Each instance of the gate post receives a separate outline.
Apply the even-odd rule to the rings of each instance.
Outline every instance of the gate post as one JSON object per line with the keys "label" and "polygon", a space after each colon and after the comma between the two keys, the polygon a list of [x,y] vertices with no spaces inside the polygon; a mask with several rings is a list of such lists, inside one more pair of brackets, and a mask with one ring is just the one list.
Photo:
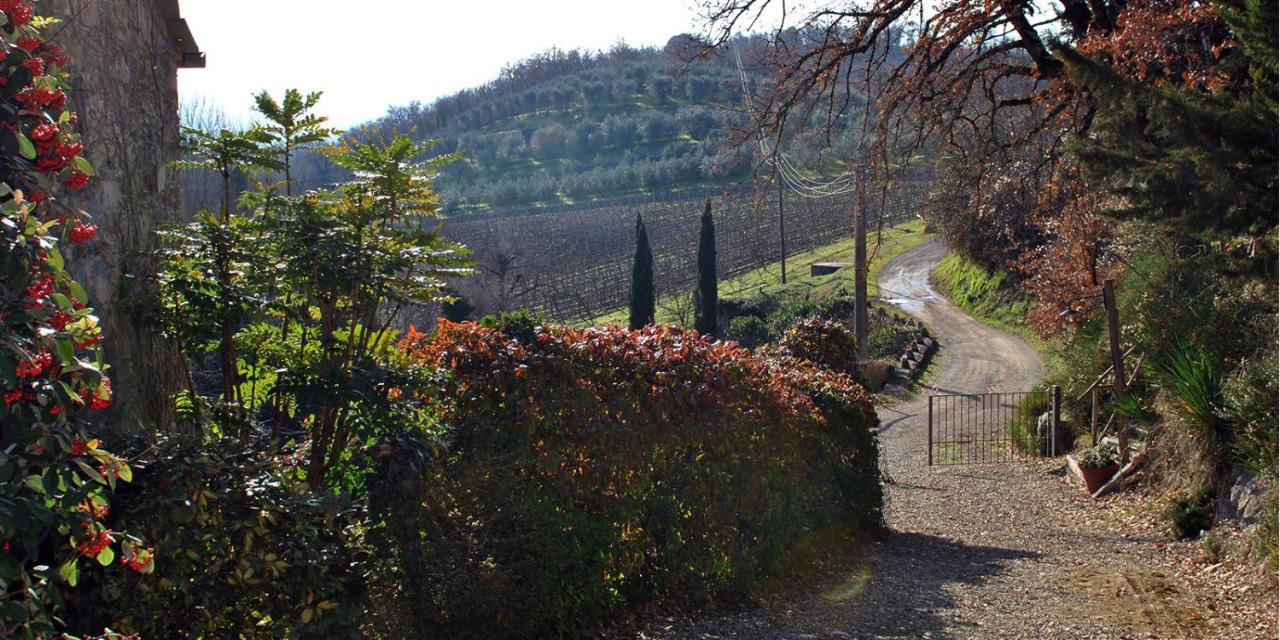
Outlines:
{"label": "gate post", "polygon": [[933,450],[933,396],[928,396],[928,416],[927,420],[928,426],[928,445],[927,443],[928,466],[933,466],[933,460],[932,454]]}
{"label": "gate post", "polygon": [[1052,398],[1051,403],[1052,409],[1050,429],[1050,451],[1051,457],[1057,457],[1057,439],[1059,431],[1061,418],[1062,390],[1059,385],[1052,386]]}

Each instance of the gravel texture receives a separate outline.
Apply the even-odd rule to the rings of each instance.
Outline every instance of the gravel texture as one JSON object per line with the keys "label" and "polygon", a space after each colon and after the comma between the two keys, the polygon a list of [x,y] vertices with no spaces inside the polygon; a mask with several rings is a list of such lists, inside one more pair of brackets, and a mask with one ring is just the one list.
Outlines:
{"label": "gravel texture", "polygon": [[1217,549],[1241,545],[1242,534],[1224,526],[1211,541],[1175,541],[1147,516],[1150,497],[1132,490],[1095,502],[1057,462],[929,468],[926,463],[926,394],[1032,390],[1041,376],[1040,359],[1025,342],[976,322],[928,287],[928,274],[945,251],[938,241],[905,252],[886,267],[880,283],[906,310],[925,321],[943,345],[928,387],[911,399],[879,409],[887,492],[887,531],[880,538],[855,549],[832,547],[801,580],[761,595],[751,604],[670,614],[646,614],[601,633],[605,637],[662,640],[794,638],[1277,638],[1276,579],[1242,560],[1220,561]]}

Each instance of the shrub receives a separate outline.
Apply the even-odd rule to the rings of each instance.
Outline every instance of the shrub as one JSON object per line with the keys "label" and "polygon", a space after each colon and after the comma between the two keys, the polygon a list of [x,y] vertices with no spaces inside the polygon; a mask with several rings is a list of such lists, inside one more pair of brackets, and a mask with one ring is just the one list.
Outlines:
{"label": "shrub", "polygon": [[77,209],[60,204],[53,191],[83,189],[92,174],[67,99],[66,56],[57,44],[44,41],[50,20],[35,14],[29,2],[6,2],[0,36],[4,60],[0,67],[0,288],[0,423],[4,444],[0,464],[0,638],[63,637],[63,592],[78,584],[80,568],[90,565],[125,565],[147,572],[151,556],[137,537],[107,528],[101,521],[119,481],[130,481],[131,470],[124,460],[103,450],[89,432],[86,416],[111,404],[111,387],[103,372],[102,333],[84,290],[67,272],[67,245],[89,242],[98,231]]}
{"label": "shrub", "polygon": [[736,342],[744,348],[751,349],[769,342],[772,336],[768,326],[764,320],[757,316],[747,315],[734,318],[728,323],[727,338]]}
{"label": "shrub", "polygon": [[448,448],[422,477],[419,501],[386,501],[418,530],[431,532],[407,552],[424,575],[409,586],[408,601],[447,603],[416,615],[415,631],[476,636],[568,634],[623,606],[654,598],[697,600],[745,591],[804,536],[831,528],[856,529],[878,524],[881,503],[873,411],[864,392],[849,378],[796,359],[769,361],[735,345],[665,326],[642,329],[535,327],[522,338],[482,325],[443,323],[436,336],[410,335],[401,345],[423,362],[447,368],[449,375],[439,399]]}
{"label": "shrub", "polygon": [[1038,455],[1047,455],[1048,436],[1041,434],[1039,421],[1049,407],[1048,398],[1042,394],[1029,394],[1020,399],[1013,408],[1013,415],[1010,421],[1010,436],[1014,447],[1023,452]]}
{"label": "shrub", "polygon": [[855,311],[854,297],[843,290],[832,295],[816,300],[800,300],[783,305],[770,313],[767,318],[772,332],[779,336],[800,321],[811,318],[819,318],[836,321],[843,320],[851,322]]}
{"label": "shrub", "polygon": [[1212,488],[1205,486],[1189,497],[1172,500],[1164,514],[1166,520],[1170,522],[1174,532],[1179,538],[1187,539],[1196,537],[1203,531],[1209,529],[1213,524],[1216,507],[1216,502]]}
{"label": "shrub", "polygon": [[796,323],[787,330],[778,343],[780,350],[801,359],[807,360],[833,370],[851,375],[856,375],[858,348],[856,336],[844,324],[819,318],[811,318]]}
{"label": "shrub", "polygon": [[[436,171],[453,159],[448,155],[429,157],[435,141],[414,142],[409,136],[366,129],[344,137],[323,152],[332,163],[355,178],[338,186],[295,196],[290,174],[291,152],[330,138],[335,133],[323,126],[327,120],[311,111],[321,96],[289,90],[280,103],[264,92],[256,100],[266,121],[243,132],[185,129],[189,158],[178,166],[221,175],[224,195],[218,213],[200,213],[196,222],[162,231],[163,247],[157,252],[159,297],[154,320],[187,356],[188,366],[194,369],[210,352],[219,354],[218,393],[207,397],[191,375],[181,414],[214,435],[233,435],[246,444],[262,441],[273,449],[300,435],[307,437],[307,483],[313,488],[350,488],[350,447],[386,434],[386,425],[420,421],[410,406],[389,392],[419,372],[397,368],[393,347],[405,308],[448,299],[447,280],[470,274],[464,248],[446,242],[429,222],[441,205],[432,185]],[[230,176],[239,173],[256,177],[283,169],[283,185],[267,178],[232,202]],[[214,409],[209,416],[200,410],[206,403]]]}
{"label": "shrub", "polygon": [[143,533],[158,557],[153,575],[144,578],[95,569],[88,577],[96,588],[75,602],[72,613],[81,625],[91,628],[106,625],[119,632],[139,633],[146,638],[357,638],[365,604],[363,576],[371,558],[357,546],[361,510],[333,494],[311,494],[275,460],[243,451],[243,446],[231,439],[206,443],[173,438],[150,448],[138,467],[135,483],[121,492],[106,522],[112,528],[126,528]]}
{"label": "shrub", "polygon": [[1274,343],[1269,351],[1249,360],[1226,382],[1224,391],[1227,416],[1232,425],[1232,436],[1236,462],[1251,472],[1275,479],[1279,462],[1277,452],[1280,447],[1276,425],[1280,423],[1280,407],[1275,399],[1280,395],[1280,378],[1275,374],[1280,368]]}

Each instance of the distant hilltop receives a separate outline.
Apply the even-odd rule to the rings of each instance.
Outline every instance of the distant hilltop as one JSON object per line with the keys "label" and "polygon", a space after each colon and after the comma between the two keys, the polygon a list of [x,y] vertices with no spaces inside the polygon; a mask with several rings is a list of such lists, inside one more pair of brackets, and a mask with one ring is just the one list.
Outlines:
{"label": "distant hilltop", "polygon": [[598,53],[553,49],[509,66],[492,82],[439,99],[428,105],[416,103],[394,108],[372,125],[441,140],[440,152],[458,152],[463,158],[446,170],[438,185],[447,207],[455,211],[501,207],[560,205],[611,196],[715,185],[747,172],[751,159],[728,143],[729,132],[743,121],[742,81],[732,56],[713,56],[691,61],[699,46],[691,36],[674,36],[663,49],[619,46]]}

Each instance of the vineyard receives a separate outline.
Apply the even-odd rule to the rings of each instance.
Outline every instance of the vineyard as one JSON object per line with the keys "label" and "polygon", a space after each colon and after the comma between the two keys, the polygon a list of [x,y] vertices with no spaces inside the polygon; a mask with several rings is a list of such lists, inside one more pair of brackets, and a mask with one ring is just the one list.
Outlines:
{"label": "vineyard", "polygon": [[[698,226],[704,200],[710,197],[716,221],[718,270],[724,279],[780,259],[778,192],[742,188],[654,197],[630,197],[586,205],[459,216],[444,221],[444,235],[473,249],[478,274],[458,284],[459,293],[482,314],[527,307],[557,321],[588,321],[628,303],[636,214],[644,216],[654,254],[656,286],[660,294],[692,289]],[[851,235],[854,223],[852,195],[810,200],[785,191],[782,206],[788,254],[812,249]],[[923,180],[905,181],[870,198],[870,228],[909,217],[923,196]]]}

